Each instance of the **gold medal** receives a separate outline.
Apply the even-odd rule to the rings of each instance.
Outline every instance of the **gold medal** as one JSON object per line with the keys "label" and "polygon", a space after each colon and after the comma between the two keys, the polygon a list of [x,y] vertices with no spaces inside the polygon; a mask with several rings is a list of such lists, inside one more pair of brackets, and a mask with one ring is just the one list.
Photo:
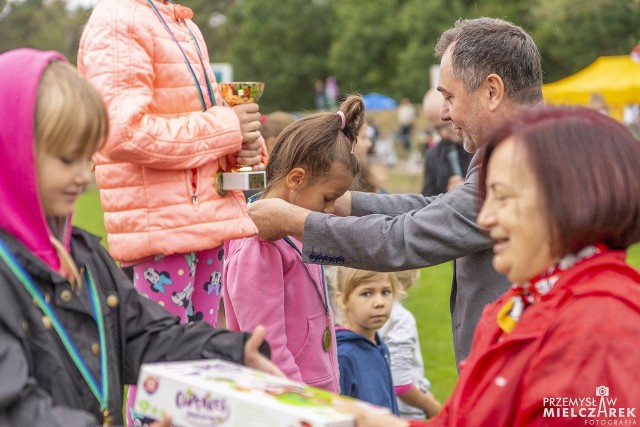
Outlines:
{"label": "gold medal", "polygon": [[103,412],[103,427],[112,426],[116,425],[115,424],[114,419],[113,417],[109,415],[109,410],[107,409],[106,408]]}
{"label": "gold medal", "polygon": [[328,324],[323,334],[323,348],[325,352],[328,352],[330,348],[332,339],[330,330]]}

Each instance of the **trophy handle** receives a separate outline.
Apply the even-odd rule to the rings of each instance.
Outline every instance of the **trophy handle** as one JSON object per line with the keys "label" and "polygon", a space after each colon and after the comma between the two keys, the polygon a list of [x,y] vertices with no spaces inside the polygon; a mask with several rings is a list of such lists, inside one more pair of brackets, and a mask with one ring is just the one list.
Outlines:
{"label": "trophy handle", "polygon": [[214,181],[214,187],[218,194],[222,197],[226,196],[228,192],[228,191],[223,189],[223,177],[222,172],[217,172]]}

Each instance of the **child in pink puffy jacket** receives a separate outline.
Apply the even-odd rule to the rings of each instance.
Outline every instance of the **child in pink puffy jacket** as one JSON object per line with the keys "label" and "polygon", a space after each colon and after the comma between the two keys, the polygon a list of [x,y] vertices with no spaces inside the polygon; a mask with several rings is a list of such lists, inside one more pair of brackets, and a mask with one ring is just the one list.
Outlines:
{"label": "child in pink puffy jacket", "polygon": [[215,191],[214,180],[218,171],[228,171],[239,163],[252,166],[256,170],[264,170],[268,155],[260,131],[260,114],[258,104],[252,103],[232,107],[225,106],[211,68],[206,45],[198,28],[191,20],[193,12],[188,8],[169,1],[149,0],[110,0],[97,3],[83,32],[78,58],[78,69],[100,92],[107,105],[111,123],[109,139],[94,157],[96,178],[100,191],[110,254],[124,265],[133,266],[134,284],[139,292],[158,302],[184,322],[201,321],[216,325],[222,290],[223,241],[255,235],[258,230],[247,215],[245,199],[241,191],[231,191],[224,196]]}
{"label": "child in pink puffy jacket", "polygon": [[[329,304],[321,266],[303,263],[300,253],[301,242],[290,236],[278,241],[270,242],[256,236],[227,242],[225,250],[224,283],[224,296],[227,326],[233,330],[249,331],[259,324],[267,326],[267,339],[271,346],[272,360],[291,379],[339,393],[339,374],[333,315]],[[342,105],[340,111],[315,114],[301,119],[286,127],[275,142],[267,169],[267,187],[261,197],[279,199],[314,211],[332,213],[336,199],[349,189],[359,169],[357,157],[353,150],[360,127],[364,120],[364,106],[361,96],[351,96]]]}

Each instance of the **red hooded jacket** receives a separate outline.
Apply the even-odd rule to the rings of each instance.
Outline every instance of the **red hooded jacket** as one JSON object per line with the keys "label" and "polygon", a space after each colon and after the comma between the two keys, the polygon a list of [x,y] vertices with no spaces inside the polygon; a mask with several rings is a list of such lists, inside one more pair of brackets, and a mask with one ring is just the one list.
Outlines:
{"label": "red hooded jacket", "polygon": [[[594,425],[633,425],[640,413],[640,273],[627,265],[623,251],[609,251],[587,259],[564,273],[551,291],[525,310],[514,331],[508,335],[503,334],[496,321],[497,313],[510,296],[506,294],[493,304],[487,306],[478,325],[469,358],[462,363],[459,381],[440,415],[425,425],[432,426],[541,426]],[[412,422],[410,426],[423,426],[425,422]]]}

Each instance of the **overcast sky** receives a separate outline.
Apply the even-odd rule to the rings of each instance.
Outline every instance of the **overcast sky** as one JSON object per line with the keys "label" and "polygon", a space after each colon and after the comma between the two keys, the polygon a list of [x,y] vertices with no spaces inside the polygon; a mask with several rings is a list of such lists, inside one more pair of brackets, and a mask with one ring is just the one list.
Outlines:
{"label": "overcast sky", "polygon": [[90,7],[91,7],[95,4],[97,0],[67,0],[68,6],[69,9],[73,9],[79,6]]}

